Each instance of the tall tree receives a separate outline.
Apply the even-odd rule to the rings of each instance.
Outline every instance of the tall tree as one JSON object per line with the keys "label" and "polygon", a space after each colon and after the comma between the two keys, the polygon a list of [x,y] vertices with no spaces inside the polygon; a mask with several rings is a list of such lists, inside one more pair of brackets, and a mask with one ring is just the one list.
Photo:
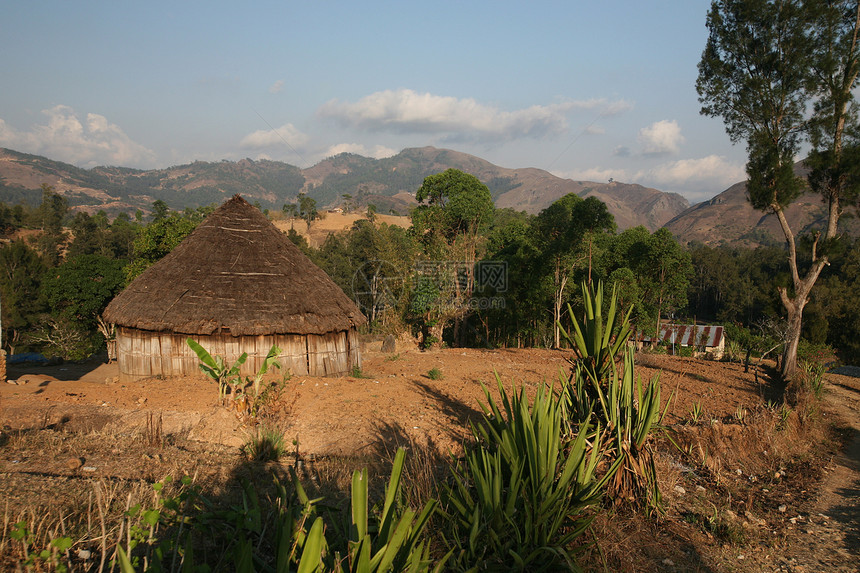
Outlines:
{"label": "tall tree", "polygon": [[98,318],[111,299],[121,290],[124,284],[123,261],[96,254],[85,254],[70,259],[47,273],[43,287],[53,315],[65,317],[82,330],[89,331],[95,329]]}
{"label": "tall tree", "polygon": [[689,280],[693,272],[690,254],[676,242],[668,229],[658,229],[653,235],[643,226],[628,229],[613,238],[604,257],[604,264],[611,280],[619,283],[620,295],[624,307],[633,303],[634,311],[633,318],[639,330],[650,331],[653,327],[658,333],[661,315],[670,314],[686,305]]}
{"label": "tall tree", "polygon": [[590,277],[592,241],[592,234],[601,231],[614,231],[615,227],[614,217],[608,212],[605,204],[593,196],[584,200],[575,194],[571,193],[561,198],[539,213],[536,222],[539,235],[542,239],[542,249],[548,274],[552,281],[552,301],[554,348],[560,347],[560,322],[573,272],[579,268],[588,268]]}
{"label": "tall tree", "polygon": [[838,220],[842,212],[841,200],[853,191],[855,183],[846,158],[855,153],[846,146],[846,136],[857,128],[853,91],[858,77],[858,32],[860,28],[860,1],[850,0],[714,0],[707,17],[708,39],[699,66],[696,86],[703,115],[722,118],[732,142],[746,141],[749,161],[747,165],[749,202],[756,208],[776,215],[786,240],[792,279],[791,289],[782,286],[778,291],[788,319],[781,369],[782,376],[789,380],[796,372],[797,349],[801,335],[803,311],[817,278],[828,263],[827,254],[818,248],[818,234],[804,274],[799,266],[795,236],[786,218],[784,209],[802,193],[803,181],[795,175],[794,162],[803,140],[812,142],[810,185],[828,204],[828,220],[825,227],[824,242],[836,237]]}
{"label": "tall tree", "polygon": [[39,222],[42,232],[36,242],[37,247],[48,265],[53,266],[59,264],[62,247],[67,239],[62,223],[68,211],[68,203],[66,198],[56,193],[52,187],[46,184],[42,184],[42,202],[38,210]]}
{"label": "tall tree", "polygon": [[38,315],[45,310],[45,301],[41,291],[41,284],[45,268],[45,264],[37,252],[29,247],[21,240],[17,240],[0,248],[0,292],[3,334],[3,343],[13,352],[23,332],[33,327],[38,321]]}
{"label": "tall tree", "polygon": [[153,221],[139,232],[133,240],[133,258],[125,268],[127,282],[130,282],[153,264],[171,252],[183,239],[189,235],[204,218],[204,210],[199,210],[182,213],[173,212],[158,221]]}
{"label": "tall tree", "polygon": [[[412,231],[421,244],[428,263],[421,270],[422,276],[416,277],[417,293],[422,293],[421,303],[413,306],[423,319],[426,338],[440,344],[444,326],[453,319],[457,321],[457,339],[462,340],[462,321],[470,312],[469,304],[475,284],[474,268],[478,255],[481,232],[491,221],[494,207],[490,190],[475,177],[455,169],[449,169],[443,172],[426,177],[415,195],[420,205],[412,211]],[[434,283],[435,291],[428,286],[428,281]]]}
{"label": "tall tree", "polygon": [[317,209],[316,200],[301,192],[298,196],[298,207],[299,217],[306,221],[308,231],[310,230],[310,226],[313,221],[317,219],[319,214]]}

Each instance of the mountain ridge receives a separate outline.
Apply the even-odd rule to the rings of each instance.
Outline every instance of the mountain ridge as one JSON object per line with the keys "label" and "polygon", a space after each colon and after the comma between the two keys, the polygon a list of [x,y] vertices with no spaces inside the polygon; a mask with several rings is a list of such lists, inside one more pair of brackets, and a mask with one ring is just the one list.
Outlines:
{"label": "mountain ridge", "polygon": [[[682,243],[700,242],[708,246],[755,247],[764,245],[785,246],[785,239],[779,222],[775,214],[758,210],[752,207],[747,198],[747,181],[742,181],[734,184],[708,201],[691,206],[665,223],[665,227]],[[788,206],[784,212],[790,227],[796,236],[812,233],[816,230],[824,231],[829,209],[820,196],[807,190]],[[860,220],[846,212],[839,220],[839,232],[854,236],[860,236]],[[795,172],[798,176],[806,177],[808,170],[802,161],[795,164]]]}
{"label": "mountain ridge", "polygon": [[537,168],[504,168],[472,155],[448,149],[422,147],[405,149],[392,157],[376,159],[346,153],[327,158],[308,168],[302,169],[279,161],[242,159],[238,161],[205,162],[201,161],[159,169],[146,170],[109,166],[84,169],[43,157],[0,148],[0,201],[11,202],[25,200],[36,203],[41,199],[40,186],[45,183],[67,198],[72,209],[93,212],[102,209],[112,215],[122,211],[149,210],[153,201],[161,199],[174,209],[220,203],[237,192],[264,207],[279,208],[303,192],[315,199],[321,208],[334,207],[344,202],[343,194],[348,194],[354,207],[361,208],[373,203],[379,212],[405,212],[416,204],[414,195],[425,177],[453,167],[476,176],[489,187],[497,206],[536,213],[568,193],[575,193],[581,197],[594,196],[604,201],[621,229],[642,225],[654,231],[690,205],[682,196],[634,184],[615,182],[601,183],[563,179]]}

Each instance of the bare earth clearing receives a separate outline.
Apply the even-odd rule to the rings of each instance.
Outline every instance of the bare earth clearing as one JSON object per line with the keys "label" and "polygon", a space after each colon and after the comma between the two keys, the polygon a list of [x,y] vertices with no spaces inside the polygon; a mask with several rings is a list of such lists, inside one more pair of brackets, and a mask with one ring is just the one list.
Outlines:
{"label": "bare earth clearing", "polygon": [[[679,571],[857,571],[860,560],[860,471],[858,467],[860,379],[827,374],[827,392],[821,415],[841,429],[838,436],[847,446],[840,455],[838,440],[830,439],[788,464],[768,461],[767,443],[757,443],[754,430],[778,415],[763,405],[778,393],[760,370],[759,382],[739,364],[641,354],[636,369],[643,382],[660,372],[663,400],[676,393],[666,419],[679,445],[705,443],[706,447],[682,452],[664,440],[660,445],[662,487],[669,510],[664,521],[639,525],[634,533],[623,526],[602,543],[609,557],[630,570]],[[0,452],[0,493],[14,508],[32,504],[84,503],[92,480],[121,478],[155,481],[167,475],[197,474],[197,484],[224,482],[243,461],[239,448],[249,435],[248,423],[217,403],[217,388],[207,378],[147,379],[131,384],[118,384],[115,364],[65,365],[50,367],[9,368],[8,377],[18,384],[0,384],[0,425],[4,429]],[[382,354],[378,342],[367,345],[362,378],[291,377],[267,409],[267,419],[276,420],[290,440],[297,438],[299,454],[307,460],[341,457],[368,459],[388,456],[397,445],[429,445],[444,453],[459,453],[470,420],[479,415],[483,381],[494,393],[496,372],[507,386],[523,384],[529,392],[545,381],[558,383],[559,373],[568,369],[567,352],[544,350],[503,350],[453,349],[425,353],[404,342],[393,354]],[[625,562],[625,536],[650,540],[650,545]],[[695,404],[701,406],[707,424],[687,425]],[[18,429],[37,434],[24,450]],[[165,445],[152,443],[154,434],[166,436]],[[750,413],[743,425],[736,418],[742,409]],[[429,371],[439,369],[443,378],[432,380]],[[709,507],[725,526],[717,529]],[[727,537],[743,537],[736,544]]]}

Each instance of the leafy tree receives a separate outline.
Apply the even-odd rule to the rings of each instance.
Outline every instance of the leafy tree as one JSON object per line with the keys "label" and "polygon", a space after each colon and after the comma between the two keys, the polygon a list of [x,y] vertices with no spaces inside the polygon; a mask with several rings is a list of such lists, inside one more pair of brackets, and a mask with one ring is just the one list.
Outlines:
{"label": "leafy tree", "polygon": [[441,342],[443,330],[447,323],[453,320],[458,321],[455,336],[462,343],[464,335],[462,328],[464,318],[470,313],[469,304],[474,288],[474,268],[478,257],[480,233],[491,222],[494,206],[489,189],[475,177],[455,169],[449,169],[444,172],[426,177],[415,195],[420,205],[412,211],[412,232],[422,246],[423,254],[429,260],[414,281],[419,285],[431,280],[435,281],[438,295],[428,311],[419,314],[430,339],[436,344]]}
{"label": "leafy tree", "polygon": [[99,316],[110,301],[124,286],[123,261],[96,254],[86,254],[73,258],[49,271],[44,283],[45,295],[55,317],[62,317],[79,326],[84,330],[94,330]]}
{"label": "leafy tree", "polygon": [[110,232],[107,239],[110,251],[113,257],[126,260],[131,258],[133,251],[133,243],[141,227],[137,223],[133,222],[128,214],[123,212],[117,215],[117,216],[110,225]]}
{"label": "leafy tree", "polygon": [[312,222],[317,219],[319,214],[317,208],[316,201],[312,198],[301,192],[298,197],[298,214],[306,223],[309,230]]}
{"label": "leafy tree", "polygon": [[166,218],[170,210],[166,202],[160,199],[153,202],[152,222],[158,222]]}
{"label": "leafy tree", "polygon": [[857,294],[860,290],[860,239],[855,239],[853,245],[845,252],[844,256],[835,261],[836,271],[825,280],[825,289],[816,290],[815,296],[824,316],[828,320],[827,341],[839,349],[845,361],[854,364],[860,363],[860,315],[857,311]]}
{"label": "leafy tree", "polygon": [[292,228],[287,231],[287,238],[304,253],[307,254],[310,249],[307,239],[302,235],[301,235]]}
{"label": "leafy tree", "polygon": [[[690,254],[678,244],[667,229],[658,229],[653,235],[643,226],[626,230],[612,239],[608,248],[603,262],[609,275],[622,283],[620,296],[625,306],[633,303],[634,311],[633,319],[640,330],[652,330],[652,326],[658,329],[661,316],[686,307],[689,282],[693,272]],[[635,287],[631,282],[631,277],[635,277]]]}
{"label": "leafy tree", "polygon": [[692,272],[692,266],[690,256],[674,239],[670,231],[662,227],[649,237],[646,264],[641,275],[644,279],[646,294],[646,302],[656,307],[657,326],[658,332],[660,316],[665,312],[670,313],[687,305],[687,289]]}
{"label": "leafy tree", "polygon": [[282,211],[287,217],[294,218],[298,216],[298,208],[296,204],[292,203],[285,203],[282,207]]}
{"label": "leafy tree", "polygon": [[0,202],[0,237],[5,237],[14,231],[18,226],[15,221],[13,209],[8,206],[4,203]]}
{"label": "leafy tree", "polygon": [[130,282],[153,264],[172,251],[185,237],[189,235],[204,218],[204,213],[198,210],[182,214],[173,212],[159,221],[154,221],[141,230],[133,242],[133,254],[131,262],[125,268],[127,282]]}
{"label": "leafy tree", "polygon": [[371,329],[380,326],[387,328],[402,317],[406,309],[410,275],[416,254],[416,246],[412,237],[401,227],[382,224],[376,225],[367,220],[358,219],[348,232],[329,235],[318,250],[310,250],[309,255],[314,262],[323,269],[346,294],[355,301],[370,320]]}
{"label": "leafy tree", "polygon": [[39,223],[42,233],[36,240],[36,245],[48,266],[56,266],[60,260],[60,251],[67,238],[63,228],[63,221],[68,211],[68,203],[66,199],[54,192],[53,188],[46,184],[42,184],[42,202],[38,210]]}
{"label": "leafy tree", "polygon": [[494,209],[492,198],[489,189],[474,176],[452,168],[438,174],[426,177],[416,193],[416,199],[421,205],[415,210],[419,213],[427,213],[427,217],[423,219],[429,225],[421,230],[442,234],[449,243],[461,235],[473,237],[489,223]]}
{"label": "leafy tree", "polygon": [[704,115],[722,118],[731,141],[746,141],[749,160],[747,164],[749,202],[756,208],[776,215],[787,243],[792,287],[780,287],[778,291],[789,320],[780,372],[787,380],[795,375],[797,350],[802,330],[802,316],[813,286],[829,260],[826,252],[819,251],[817,237],[804,275],[799,265],[795,236],[785,216],[785,208],[801,194],[803,181],[794,174],[794,159],[805,137],[812,143],[810,185],[828,203],[828,218],[824,233],[825,244],[835,238],[844,200],[856,193],[855,161],[856,143],[851,136],[858,128],[853,92],[858,78],[860,49],[860,2],[844,0],[714,0],[707,18],[709,36],[699,66],[696,86]]}
{"label": "leafy tree", "polygon": [[41,285],[45,267],[43,260],[37,252],[29,247],[20,239],[0,248],[0,292],[2,316],[3,343],[13,352],[17,343],[21,340],[21,334],[31,328],[38,320],[38,315],[45,310],[45,301],[41,291]]}
{"label": "leafy tree", "polygon": [[504,265],[507,274],[503,293],[494,288],[486,289],[485,293],[501,297],[504,302],[503,308],[491,308],[480,311],[480,318],[485,324],[485,342],[518,346],[548,346],[551,342],[548,334],[552,328],[550,317],[546,315],[547,299],[544,281],[534,280],[542,273],[542,261],[539,238],[535,223],[535,216],[509,209],[497,209],[488,230],[485,260]]}
{"label": "leafy tree", "polygon": [[354,265],[350,288],[352,296],[366,314],[372,326],[378,323],[384,325],[390,322],[396,309],[402,310],[405,305],[408,283],[416,252],[414,241],[402,228],[383,224],[377,226],[368,220],[361,219],[356,221],[347,236],[347,256]]}
{"label": "leafy tree", "polygon": [[593,233],[601,231],[614,231],[615,223],[605,204],[596,198],[590,197],[584,200],[571,192],[541,211],[536,220],[538,235],[542,241],[541,248],[546,269],[552,278],[552,302],[554,333],[554,347],[558,348],[561,342],[560,323],[564,306],[567,301],[567,288],[571,281],[572,274],[578,267],[587,266],[590,278],[591,260],[591,248],[593,244]]}

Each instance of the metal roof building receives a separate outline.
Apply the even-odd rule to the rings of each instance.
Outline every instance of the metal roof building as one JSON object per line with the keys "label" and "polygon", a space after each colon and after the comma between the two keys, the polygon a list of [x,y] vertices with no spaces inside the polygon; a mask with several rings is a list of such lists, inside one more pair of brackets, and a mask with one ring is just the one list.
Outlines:
{"label": "metal roof building", "polygon": [[[665,323],[660,326],[660,332],[656,341],[672,345],[676,345],[695,347],[721,357],[725,347],[724,326],[700,325],[689,325]],[[637,336],[637,340],[644,342],[653,342],[652,336]]]}

